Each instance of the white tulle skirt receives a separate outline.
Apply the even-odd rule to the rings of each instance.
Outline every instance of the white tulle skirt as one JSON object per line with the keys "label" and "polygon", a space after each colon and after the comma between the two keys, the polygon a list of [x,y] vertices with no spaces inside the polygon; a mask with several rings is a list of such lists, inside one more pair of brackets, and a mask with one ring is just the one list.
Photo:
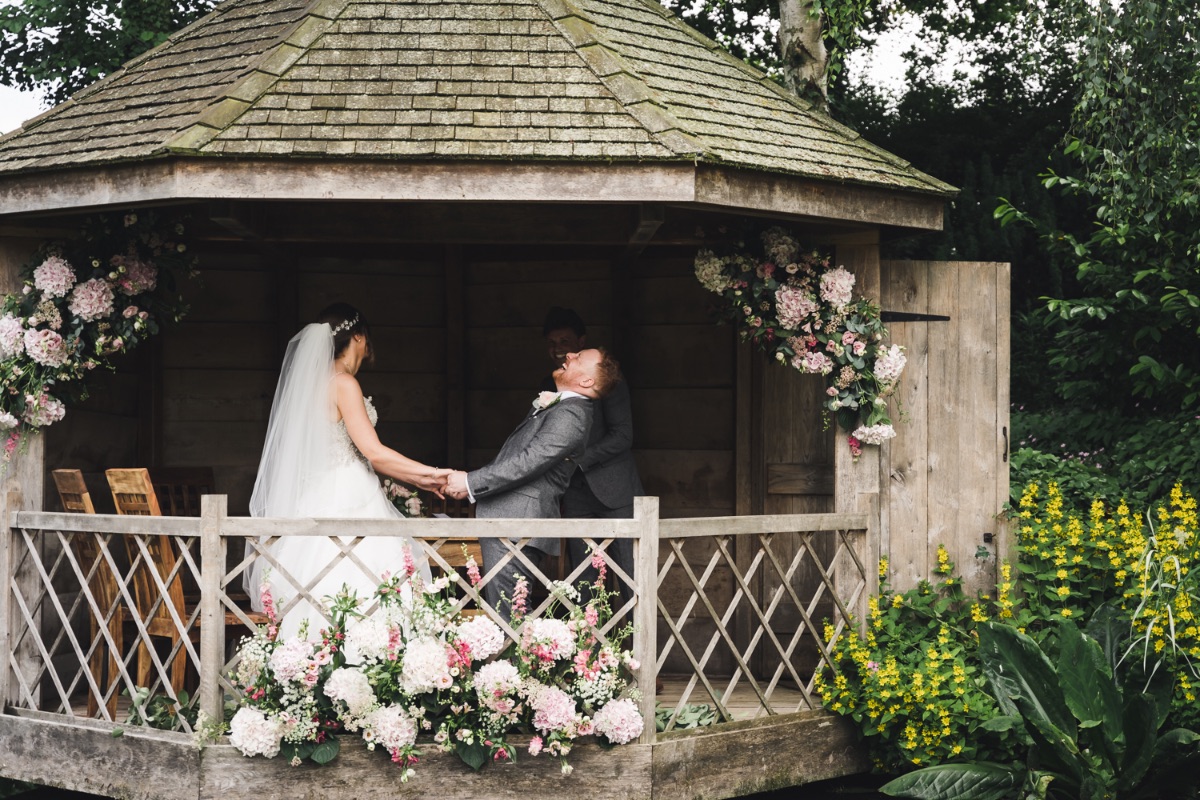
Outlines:
{"label": "white tulle skirt", "polygon": [[[404,571],[406,551],[411,552],[421,573],[428,575],[428,569],[420,550],[409,537],[366,537],[354,547],[353,552],[358,561],[369,569],[369,573],[348,557],[339,558],[340,550],[331,540],[323,537],[284,537],[269,548],[280,567],[266,573],[277,608],[282,612],[299,594],[299,588],[310,584],[327,565],[337,560],[337,564],[308,591],[312,598],[323,602],[339,592],[344,585],[356,593],[364,608],[385,574],[396,574]],[[385,496],[376,475],[364,464],[358,461],[332,468],[326,481],[327,491],[323,491],[308,504],[304,516],[318,518],[405,519]],[[307,637],[315,639],[326,622],[324,615],[302,597],[284,614],[280,627],[280,637],[292,637],[298,633],[304,620],[309,620]],[[341,537],[343,544],[350,544],[355,539],[353,535]]]}

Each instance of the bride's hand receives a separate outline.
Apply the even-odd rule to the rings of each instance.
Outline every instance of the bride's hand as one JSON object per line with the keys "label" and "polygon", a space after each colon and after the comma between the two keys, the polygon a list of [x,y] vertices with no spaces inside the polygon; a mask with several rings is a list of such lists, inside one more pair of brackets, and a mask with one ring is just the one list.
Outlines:
{"label": "bride's hand", "polygon": [[430,473],[419,480],[418,484],[419,488],[432,492],[440,498],[444,499],[444,493],[448,476],[454,471],[448,468],[436,468]]}

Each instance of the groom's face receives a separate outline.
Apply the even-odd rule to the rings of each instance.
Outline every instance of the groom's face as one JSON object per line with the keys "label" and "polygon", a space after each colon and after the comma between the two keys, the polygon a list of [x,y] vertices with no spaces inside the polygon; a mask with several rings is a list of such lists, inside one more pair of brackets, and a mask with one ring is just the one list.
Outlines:
{"label": "groom's face", "polygon": [[578,351],[565,354],[563,365],[558,369],[554,371],[553,376],[559,389],[567,389],[585,394],[589,394],[594,386],[597,372],[597,367],[602,359],[601,351],[594,349]]}

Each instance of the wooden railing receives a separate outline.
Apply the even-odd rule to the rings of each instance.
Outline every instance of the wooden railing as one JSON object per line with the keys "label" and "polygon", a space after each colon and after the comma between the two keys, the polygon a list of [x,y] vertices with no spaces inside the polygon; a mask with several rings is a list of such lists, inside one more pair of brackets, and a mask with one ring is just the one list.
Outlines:
{"label": "wooden railing", "polygon": [[[635,576],[625,576],[606,554],[610,572],[633,580],[633,598],[599,634],[609,636],[619,620],[633,620],[636,680],[646,721],[654,720],[656,707],[669,709],[667,730],[676,729],[689,710],[707,704],[718,722],[819,708],[812,676],[830,656],[821,628],[827,620],[838,637],[864,615],[875,566],[867,556],[868,515],[801,515],[659,520],[657,498],[639,498],[631,520],[297,520],[232,518],[225,515],[225,497],[208,496],[200,518],[142,517],[15,512],[0,543],[0,624],[0,691],[6,713],[124,722],[117,700],[142,688],[174,717],[175,728],[189,732],[198,709],[220,719],[226,698],[239,696],[228,677],[236,664],[236,641],[254,627],[239,593],[246,568],[282,536],[326,536],[339,545],[339,557],[370,573],[390,565],[364,564],[352,554],[365,537],[415,537],[429,562],[458,584],[459,604],[483,609],[514,639],[517,633],[480,599],[478,590],[437,552],[448,541],[487,537],[513,537],[506,560],[520,557],[537,580],[548,587],[551,578],[523,559],[518,546],[538,537],[580,538],[605,553],[615,539],[634,539]],[[145,567],[165,541],[179,557],[166,576]],[[139,597],[135,587],[139,569],[148,575],[153,598]],[[179,669],[199,688],[186,697],[177,691]],[[306,586],[280,589],[280,594],[305,595],[321,576]],[[667,690],[656,699],[655,679],[667,677]],[[180,587],[185,601],[180,608],[167,599]],[[546,613],[548,598],[531,610],[530,617]],[[654,741],[654,725],[648,724],[642,742]],[[581,565],[566,577],[572,584],[585,567]],[[170,619],[168,636],[161,635],[163,618]]]}

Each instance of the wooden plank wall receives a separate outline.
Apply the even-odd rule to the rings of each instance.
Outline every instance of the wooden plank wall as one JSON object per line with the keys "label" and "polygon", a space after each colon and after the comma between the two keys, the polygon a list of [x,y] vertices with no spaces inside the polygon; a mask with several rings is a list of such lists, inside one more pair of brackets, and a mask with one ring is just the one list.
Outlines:
{"label": "wooden plank wall", "polygon": [[893,341],[905,346],[908,363],[901,386],[898,434],[885,450],[881,471],[887,486],[881,509],[882,539],[896,588],[905,589],[933,576],[938,544],[945,546],[969,592],[994,590],[997,560],[1009,554],[1008,531],[1000,512],[1008,498],[1009,265],[993,263],[930,262],[884,262],[883,305],[888,309],[950,316],[950,321],[894,323],[890,326]]}

